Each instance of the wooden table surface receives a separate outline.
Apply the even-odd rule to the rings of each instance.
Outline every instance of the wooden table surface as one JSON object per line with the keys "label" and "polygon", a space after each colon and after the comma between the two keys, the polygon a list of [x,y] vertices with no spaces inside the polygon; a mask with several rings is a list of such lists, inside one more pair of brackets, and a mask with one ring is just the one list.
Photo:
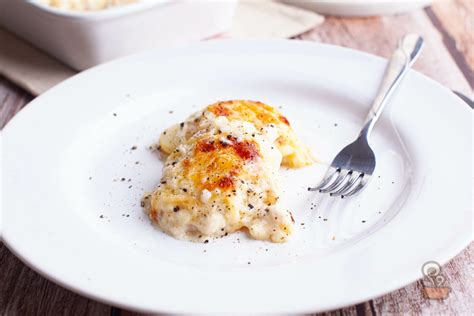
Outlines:
{"label": "wooden table surface", "polygon": [[[367,18],[336,18],[328,17],[322,25],[298,37],[297,39],[312,40],[345,46],[387,57],[402,35],[409,32],[421,33],[426,41],[426,47],[415,68],[450,88],[463,93],[472,99],[474,82],[474,0],[446,0],[435,3],[431,8],[394,16]],[[67,314],[80,315],[131,315],[135,313],[102,304],[73,293],[58,286],[37,274],[16,258],[4,245],[0,243],[0,315],[28,315],[32,314],[47,315]],[[453,314],[474,315],[474,279],[473,255],[474,243],[443,267],[443,272],[452,291],[448,298],[442,301],[424,299],[422,295],[423,281],[418,281],[394,292],[361,304],[328,313],[325,315],[350,315],[411,314],[449,315]],[[0,124],[1,128],[24,106],[34,98],[4,78],[0,76]]]}

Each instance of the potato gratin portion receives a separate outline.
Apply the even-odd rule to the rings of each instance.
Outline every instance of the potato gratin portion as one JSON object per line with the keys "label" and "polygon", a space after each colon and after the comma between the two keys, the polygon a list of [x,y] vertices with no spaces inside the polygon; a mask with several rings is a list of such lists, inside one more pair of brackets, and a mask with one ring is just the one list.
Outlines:
{"label": "potato gratin portion", "polygon": [[299,167],[313,163],[309,150],[300,143],[285,117],[269,106],[259,102],[243,101],[238,100],[216,103],[193,115],[183,123],[175,125],[163,132],[160,138],[160,147],[163,152],[169,155],[166,160],[162,180],[156,191],[146,198],[147,204],[146,210],[151,220],[165,232],[179,239],[205,242],[211,238],[223,236],[242,229],[247,230],[250,236],[256,239],[277,242],[285,242],[292,232],[294,221],[290,212],[279,207],[277,202],[281,194],[278,173],[281,164],[291,167]]}
{"label": "potato gratin portion", "polygon": [[272,107],[263,103],[244,100],[232,100],[214,103],[208,106],[203,110],[196,113],[189,118],[184,122],[171,127],[165,131],[160,139],[160,145],[163,152],[167,154],[171,153],[179,144],[190,137],[197,131],[202,129],[206,129],[210,121],[217,117],[225,117],[230,121],[246,121],[252,123],[259,132],[265,134],[277,146],[283,157],[282,165],[292,168],[297,168],[309,165],[314,161],[308,148],[299,140],[286,117]]}

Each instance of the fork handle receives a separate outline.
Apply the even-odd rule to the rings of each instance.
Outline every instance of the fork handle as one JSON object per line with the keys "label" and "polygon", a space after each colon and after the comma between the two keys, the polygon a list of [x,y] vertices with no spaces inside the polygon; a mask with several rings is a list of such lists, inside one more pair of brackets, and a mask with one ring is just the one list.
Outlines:
{"label": "fork handle", "polygon": [[397,48],[394,52],[387,67],[382,81],[377,94],[372,104],[372,106],[361,131],[360,136],[364,137],[368,139],[376,122],[380,116],[388,100],[403,79],[407,72],[418,56],[423,46],[423,38],[416,34],[408,34],[401,39]]}

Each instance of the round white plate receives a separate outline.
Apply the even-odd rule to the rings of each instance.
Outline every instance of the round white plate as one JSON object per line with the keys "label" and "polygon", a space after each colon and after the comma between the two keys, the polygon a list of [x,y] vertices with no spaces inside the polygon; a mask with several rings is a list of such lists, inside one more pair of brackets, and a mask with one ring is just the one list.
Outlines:
{"label": "round white plate", "polygon": [[282,0],[282,1],[292,5],[299,6],[303,8],[315,11],[322,14],[337,16],[351,16],[360,17],[396,14],[423,8],[431,4],[433,0]]}
{"label": "round white plate", "polygon": [[285,192],[282,205],[293,211],[297,221],[295,237],[285,245],[251,240],[241,233],[200,245],[176,240],[152,227],[140,207],[140,196],[154,188],[160,179],[162,163],[157,155],[148,149],[158,138],[163,129],[213,101],[240,98],[258,100],[281,107],[298,133],[322,162],[330,162],[335,153],[356,136],[384,71],[386,60],[348,49],[299,41],[212,41],[181,48],[148,52],[111,62],[79,74],[36,98],[7,125],[3,133],[2,193],[4,218],[3,241],[24,262],[46,277],[81,294],[122,307],[149,312],[316,312],[357,303],[394,290],[422,277],[421,265],[432,259],[444,263],[464,248],[471,240],[471,129],[472,111],[446,88],[415,72],[409,74],[375,129],[372,142],[378,161],[373,181],[364,193],[352,199],[336,199],[306,191],[308,186],[316,184],[326,170],[323,164],[299,170],[282,170]]}

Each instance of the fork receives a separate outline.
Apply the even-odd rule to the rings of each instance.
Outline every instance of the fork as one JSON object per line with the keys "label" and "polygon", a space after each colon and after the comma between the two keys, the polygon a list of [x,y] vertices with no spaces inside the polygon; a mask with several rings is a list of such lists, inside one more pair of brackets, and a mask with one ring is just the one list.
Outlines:
{"label": "fork", "polygon": [[423,46],[423,39],[419,35],[413,34],[408,34],[401,39],[397,48],[394,52],[386,69],[383,79],[364,124],[356,140],[347,146],[338,153],[332,162],[325,177],[317,187],[309,188],[310,191],[318,191],[322,193],[329,193],[333,196],[350,196],[355,194],[365,188],[371,178],[376,166],[376,158],[374,152],[369,144],[369,138],[374,126],[381,114],[387,102],[402,80],[418,56]]}

